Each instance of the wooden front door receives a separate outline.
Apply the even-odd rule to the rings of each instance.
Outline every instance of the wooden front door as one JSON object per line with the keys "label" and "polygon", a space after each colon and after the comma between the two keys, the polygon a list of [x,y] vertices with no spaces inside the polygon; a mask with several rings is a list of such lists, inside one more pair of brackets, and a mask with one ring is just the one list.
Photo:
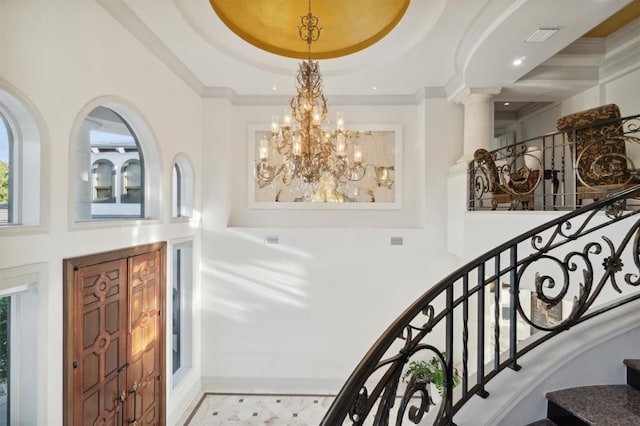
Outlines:
{"label": "wooden front door", "polygon": [[165,243],[160,243],[96,255],[65,260],[64,389],[64,422],[70,425],[164,425],[164,282]]}

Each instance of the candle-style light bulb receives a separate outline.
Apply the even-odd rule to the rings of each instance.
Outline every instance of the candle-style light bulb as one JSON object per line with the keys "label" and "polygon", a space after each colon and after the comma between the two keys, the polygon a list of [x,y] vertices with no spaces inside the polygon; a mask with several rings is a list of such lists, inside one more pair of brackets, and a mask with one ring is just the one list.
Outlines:
{"label": "candle-style light bulb", "polygon": [[267,160],[268,156],[268,142],[267,138],[263,136],[259,143],[259,157],[261,161]]}
{"label": "candle-style light bulb", "polygon": [[279,121],[278,116],[272,116],[271,129],[272,133],[278,133],[279,129]]}
{"label": "candle-style light bulb", "polygon": [[285,110],[285,112],[283,116],[283,127],[288,128],[291,126],[291,113]]}
{"label": "candle-style light bulb", "polygon": [[362,154],[361,147],[359,146],[355,146],[354,149],[354,163],[358,164],[362,163]]}
{"label": "candle-style light bulb", "polygon": [[338,112],[336,115],[336,127],[338,131],[343,131],[344,129],[344,120],[341,112]]}
{"label": "candle-style light bulb", "polygon": [[294,157],[295,156],[300,156],[301,154],[301,144],[299,136],[295,136],[293,142],[293,148],[292,148]]}
{"label": "candle-style light bulb", "polygon": [[345,135],[341,132],[340,131],[337,135],[337,142],[336,151],[338,156],[341,157],[345,155],[346,145]]}

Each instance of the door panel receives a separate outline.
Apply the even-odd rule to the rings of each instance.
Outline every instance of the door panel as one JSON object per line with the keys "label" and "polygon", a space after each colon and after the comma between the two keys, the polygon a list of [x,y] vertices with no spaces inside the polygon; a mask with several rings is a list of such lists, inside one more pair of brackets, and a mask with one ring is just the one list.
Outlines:
{"label": "door panel", "polygon": [[131,317],[130,324],[131,330],[130,337],[131,355],[128,381],[133,384],[131,396],[136,400],[128,406],[131,411],[130,420],[134,420],[140,425],[154,425],[158,423],[160,405],[158,401],[159,393],[157,383],[161,377],[160,340],[161,336],[160,329],[161,312],[160,307],[160,252],[152,252],[143,254],[130,258],[129,264],[130,278],[130,307]]}
{"label": "door panel", "polygon": [[155,243],[115,251],[64,260],[64,382],[63,386],[64,424],[75,425],[106,425],[110,426],[163,425],[165,412],[164,401],[165,385],[164,374],[164,303],[166,243]]}
{"label": "door panel", "polygon": [[77,405],[74,417],[74,424],[92,425],[97,424],[115,424],[120,407],[120,394],[125,388],[126,373],[117,369],[126,362],[126,322],[126,292],[122,291],[121,280],[127,280],[127,264],[125,259],[77,269],[75,276],[76,318],[81,319],[77,323],[74,335],[75,359],[76,363],[74,382],[75,393],[80,397],[81,404]]}

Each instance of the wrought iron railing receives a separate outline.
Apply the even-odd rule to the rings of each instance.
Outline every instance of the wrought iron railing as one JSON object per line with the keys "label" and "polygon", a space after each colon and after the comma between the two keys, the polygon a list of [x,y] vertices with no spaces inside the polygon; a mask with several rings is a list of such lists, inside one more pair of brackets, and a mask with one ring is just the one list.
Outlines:
{"label": "wrought iron railing", "polygon": [[[473,395],[488,396],[485,385],[505,368],[519,369],[518,360],[528,351],[577,324],[619,306],[640,298],[640,218],[635,216],[640,210],[624,208],[640,189],[639,185],[566,214],[519,236],[491,250],[455,271],[432,287],[403,312],[370,349],[343,386],[321,423],[326,426],[347,424],[360,425],[415,424],[422,422],[441,425],[452,424],[456,413]],[[430,385],[442,381],[442,399],[435,406],[432,401],[437,395]],[[417,364],[430,369],[407,369]]]}
{"label": "wrought iron railing", "polygon": [[640,182],[640,114],[548,134],[499,148],[493,151],[477,150],[469,168],[469,183],[468,210],[490,209],[571,210],[582,204],[582,200],[597,200],[634,185]]}

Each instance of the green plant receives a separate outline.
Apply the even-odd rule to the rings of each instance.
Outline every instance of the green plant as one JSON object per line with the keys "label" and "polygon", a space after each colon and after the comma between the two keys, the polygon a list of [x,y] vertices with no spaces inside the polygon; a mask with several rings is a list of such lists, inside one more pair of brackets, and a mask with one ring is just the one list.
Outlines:
{"label": "green plant", "polygon": [[9,312],[9,305],[10,297],[0,298],[0,383],[5,383],[7,378],[9,363],[8,354],[8,342]]}
{"label": "green plant", "polygon": [[[411,361],[402,377],[403,381],[415,374],[416,379],[428,381],[435,385],[440,395],[442,396],[444,380],[444,372],[442,369],[441,364],[438,358],[435,356],[429,361],[422,360],[418,361]],[[454,368],[453,373],[453,387],[456,387],[460,382],[460,378],[457,369]]]}
{"label": "green plant", "polygon": [[9,194],[9,166],[6,162],[0,161],[0,203],[7,203]]}

